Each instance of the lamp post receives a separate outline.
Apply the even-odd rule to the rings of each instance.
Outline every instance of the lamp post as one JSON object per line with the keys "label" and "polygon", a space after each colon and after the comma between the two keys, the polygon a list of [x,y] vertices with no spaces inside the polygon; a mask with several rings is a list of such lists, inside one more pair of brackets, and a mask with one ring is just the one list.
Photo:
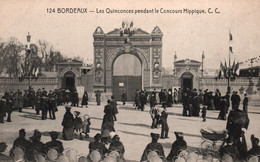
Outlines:
{"label": "lamp post", "polygon": [[204,68],[204,61],[205,57],[204,52],[203,50],[202,57],[202,71],[201,69],[202,74],[202,78],[203,78]]}
{"label": "lamp post", "polygon": [[26,55],[28,56],[28,72],[27,75],[28,73],[28,77],[29,91],[31,88],[31,66],[30,68],[31,57],[30,42],[31,36],[29,32],[28,31],[27,40],[26,50],[25,48],[26,51]]}

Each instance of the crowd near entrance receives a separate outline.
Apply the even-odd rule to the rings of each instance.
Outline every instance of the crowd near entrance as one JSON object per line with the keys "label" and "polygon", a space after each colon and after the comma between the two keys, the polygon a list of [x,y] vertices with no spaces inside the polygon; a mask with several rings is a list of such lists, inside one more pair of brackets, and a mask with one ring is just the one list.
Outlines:
{"label": "crowd near entrance", "polygon": [[127,100],[132,102],[135,98],[135,93],[136,89],[142,89],[142,67],[141,62],[136,56],[129,54],[123,54],[116,58],[113,64],[112,84],[112,86],[113,94],[116,100],[121,100],[121,95],[123,90],[124,90],[127,96]]}

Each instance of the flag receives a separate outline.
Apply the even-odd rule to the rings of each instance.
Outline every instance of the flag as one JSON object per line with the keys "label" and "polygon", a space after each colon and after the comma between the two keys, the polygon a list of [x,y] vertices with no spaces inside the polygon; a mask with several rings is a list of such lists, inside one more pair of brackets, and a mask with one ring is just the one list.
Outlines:
{"label": "flag", "polygon": [[220,70],[224,72],[225,68],[222,63],[222,61],[220,65]]}
{"label": "flag", "polygon": [[202,55],[202,59],[204,59],[205,58],[204,51],[203,51]]}
{"label": "flag", "polygon": [[131,21],[130,26],[131,29],[133,26],[133,21]]}
{"label": "flag", "polygon": [[234,75],[237,76],[238,76],[237,71],[239,68],[239,62],[237,62],[236,66],[235,64]]}
{"label": "flag", "polygon": [[221,78],[222,73],[221,70],[219,70],[218,79],[222,79]]}
{"label": "flag", "polygon": [[233,53],[232,47],[229,47],[230,52]]}
{"label": "flag", "polygon": [[125,22],[123,20],[122,25],[123,30],[125,27]]}
{"label": "flag", "polygon": [[224,68],[224,72],[223,70],[224,76],[226,78],[228,78],[227,73],[227,68],[228,70],[227,65],[225,60]]}
{"label": "flag", "polygon": [[229,40],[232,41],[233,39],[233,37],[231,33],[229,33]]}

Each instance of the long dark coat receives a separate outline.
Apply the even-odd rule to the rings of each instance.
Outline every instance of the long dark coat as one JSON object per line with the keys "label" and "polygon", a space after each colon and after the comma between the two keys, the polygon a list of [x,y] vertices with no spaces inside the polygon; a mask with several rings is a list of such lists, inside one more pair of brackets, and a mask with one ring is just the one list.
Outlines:
{"label": "long dark coat", "polygon": [[63,129],[63,138],[67,140],[69,140],[73,139],[74,135],[74,128],[73,130],[74,123],[74,119],[73,114],[69,111],[67,111],[64,115],[62,123]]}
{"label": "long dark coat", "polygon": [[85,92],[82,98],[82,102],[81,105],[88,105],[88,94],[89,93]]}

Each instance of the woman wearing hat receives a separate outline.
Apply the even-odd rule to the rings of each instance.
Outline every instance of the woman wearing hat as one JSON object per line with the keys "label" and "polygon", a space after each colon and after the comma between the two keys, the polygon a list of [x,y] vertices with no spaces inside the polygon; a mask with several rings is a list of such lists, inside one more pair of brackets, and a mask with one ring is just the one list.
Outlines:
{"label": "woman wearing hat", "polygon": [[82,107],[81,105],[82,108],[85,104],[87,109],[88,105],[88,95],[87,91],[85,91],[82,98],[82,104],[81,102]]}
{"label": "woman wearing hat", "polygon": [[65,112],[62,123],[63,129],[63,139],[66,140],[72,140],[74,136],[74,119],[73,115],[70,110],[71,110],[71,107],[69,106],[65,106],[66,110],[66,114]]}
{"label": "woman wearing hat", "polygon": [[167,160],[170,161],[176,156],[178,156],[178,154],[180,150],[184,150],[187,149],[187,144],[185,140],[183,138],[183,133],[181,132],[174,132],[176,137],[176,139],[174,143],[173,142],[171,150],[170,152],[168,156],[167,155]]}
{"label": "woman wearing hat", "polygon": [[104,109],[104,113],[105,113],[104,115],[102,124],[101,129],[102,137],[105,137],[105,134],[108,134],[104,132],[112,132],[112,131],[114,132],[115,131],[114,126],[114,121],[115,111],[114,113],[115,109],[109,104],[111,104],[111,100],[109,100],[108,99],[107,104]]}
{"label": "woman wearing hat", "polygon": [[155,133],[151,133],[152,142],[147,145],[145,149],[141,158],[141,161],[145,161],[149,160],[146,158],[148,158],[147,156],[150,151],[156,151],[158,154],[158,156],[164,159],[165,157],[164,150],[162,144],[158,143],[158,138],[159,140],[160,135]]}
{"label": "woman wearing hat", "polygon": [[119,134],[118,136],[115,132],[111,132],[111,135],[110,133],[112,140],[112,141],[109,147],[109,152],[115,151],[119,153],[120,155],[120,157],[123,161],[124,159],[124,155],[125,149],[123,144],[120,140]]}
{"label": "woman wearing hat", "polygon": [[49,150],[50,149],[56,149],[59,155],[60,154],[64,151],[64,148],[62,142],[57,140],[58,136],[59,136],[59,132],[53,131],[51,132],[49,132],[49,133],[51,137],[51,141],[50,141],[45,144],[45,149],[47,153]]}

